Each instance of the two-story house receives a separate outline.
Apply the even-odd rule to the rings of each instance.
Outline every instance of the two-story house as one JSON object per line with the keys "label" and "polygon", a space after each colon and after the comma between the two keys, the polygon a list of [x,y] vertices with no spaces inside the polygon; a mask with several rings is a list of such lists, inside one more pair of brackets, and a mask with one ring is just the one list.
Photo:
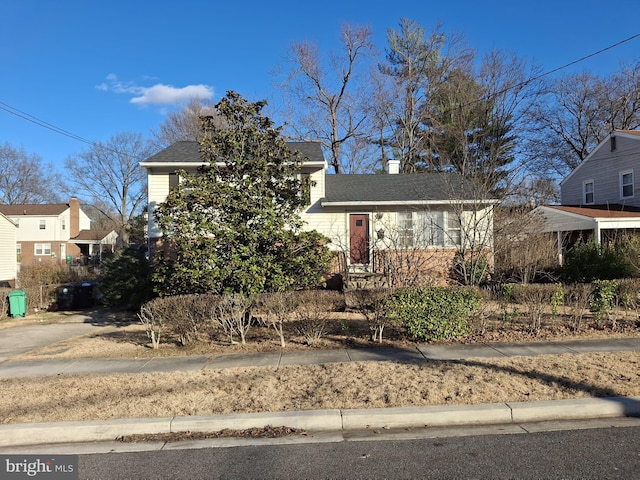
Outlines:
{"label": "two-story house", "polygon": [[618,130],[613,132],[598,145],[561,183],[561,205],[538,207],[535,211],[543,215],[545,222],[545,230],[556,233],[559,247],[573,244],[578,239],[592,239],[599,243],[604,242],[622,232],[640,229],[640,184],[637,180],[640,173],[640,131]]}
{"label": "two-story house", "polygon": [[112,250],[115,243],[115,232],[91,232],[91,220],[81,208],[78,198],[71,198],[69,203],[55,204],[22,204],[0,205],[0,212],[16,225],[16,234],[13,247],[14,252],[17,256],[20,266],[27,266],[45,261],[62,264],[69,263],[98,251],[105,245],[108,249]]}
{"label": "two-story house", "polygon": [[[399,278],[391,279],[394,283],[402,283],[409,277],[422,277],[425,283],[443,283],[455,254],[462,249],[479,248],[492,257],[493,210],[496,200],[478,195],[472,184],[459,175],[444,173],[399,174],[399,162],[390,161],[389,174],[329,174],[320,143],[316,142],[288,142],[289,149],[300,151],[304,159],[298,175],[309,178],[311,187],[307,206],[300,214],[307,228],[316,230],[331,240],[329,247],[337,253],[336,273],[353,272],[393,272]],[[164,201],[171,188],[180,184],[176,172],[179,168],[192,173],[205,164],[201,159],[197,142],[184,142],[175,144],[141,162],[148,175],[148,233],[151,250],[162,238],[153,214],[156,206]]]}
{"label": "two-story house", "polygon": [[17,226],[8,218],[0,213],[0,285],[8,284],[15,287],[15,281],[17,274],[16,241],[16,234]]}

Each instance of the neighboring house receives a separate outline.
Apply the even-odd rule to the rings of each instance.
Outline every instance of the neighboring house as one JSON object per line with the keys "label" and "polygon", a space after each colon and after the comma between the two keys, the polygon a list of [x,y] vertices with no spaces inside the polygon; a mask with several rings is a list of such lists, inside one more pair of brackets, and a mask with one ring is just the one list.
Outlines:
{"label": "neighboring house", "polygon": [[[382,273],[394,283],[441,283],[447,275],[455,253],[463,249],[480,249],[492,260],[493,207],[498,201],[479,197],[474,192],[472,184],[458,175],[445,173],[398,174],[399,162],[390,161],[390,174],[329,174],[320,144],[316,142],[288,142],[290,149],[300,151],[304,159],[300,172],[301,177],[308,177],[311,183],[309,205],[301,214],[307,228],[321,233],[331,240],[329,247],[339,253],[335,267],[336,273],[347,274]],[[140,163],[148,174],[148,231],[151,250],[162,237],[152,213],[156,206],[164,201],[171,188],[179,183],[176,170],[195,172],[199,166],[204,165],[196,142],[179,142]]]}
{"label": "neighboring house", "polygon": [[17,226],[8,218],[0,213],[0,287],[8,285],[15,286],[15,281],[17,274],[16,237]]}
{"label": "neighboring house", "polygon": [[45,261],[61,264],[68,263],[83,263],[87,256],[96,254],[107,249],[112,251],[115,243],[114,237],[115,233],[103,232],[96,235],[90,228],[91,219],[81,210],[78,198],[71,198],[68,204],[30,204],[0,205],[0,212],[10,219],[17,227],[13,253],[17,253],[20,266],[27,266]]}
{"label": "neighboring house", "polygon": [[634,231],[640,228],[640,184],[636,181],[640,172],[640,131],[618,130],[612,133],[595,148],[560,184],[562,205],[538,207],[534,212],[543,215],[546,231],[553,232],[557,235],[560,257],[563,250],[580,239],[593,239],[596,243],[606,242],[621,233]]}

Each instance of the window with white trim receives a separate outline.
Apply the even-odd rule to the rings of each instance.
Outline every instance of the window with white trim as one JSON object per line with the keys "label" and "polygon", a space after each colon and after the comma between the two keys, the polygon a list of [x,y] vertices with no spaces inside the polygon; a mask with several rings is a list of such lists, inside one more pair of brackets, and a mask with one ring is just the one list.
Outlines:
{"label": "window with white trim", "polygon": [[34,246],[34,254],[37,256],[51,255],[51,244],[49,243],[36,243]]}
{"label": "window with white trim", "polygon": [[66,230],[66,219],[63,218],[61,221],[61,228],[63,231]]}
{"label": "window with white trim", "polygon": [[583,204],[593,204],[594,202],[594,184],[593,180],[588,180],[583,183]]}
{"label": "window with white trim", "polygon": [[397,246],[400,248],[423,247],[452,247],[460,245],[461,239],[461,228],[458,216],[451,212],[435,211],[401,211],[397,213]]}
{"label": "window with white trim", "polygon": [[18,243],[16,245],[16,253],[17,255],[21,255],[22,254],[22,250],[21,245],[22,244]]}
{"label": "window with white trim", "polygon": [[634,189],[633,170],[630,171],[625,171],[620,173],[620,193],[622,199],[634,197]]}
{"label": "window with white trim", "polygon": [[461,246],[461,223],[459,217],[455,213],[451,212],[447,212],[446,235],[446,242],[448,246]]}
{"label": "window with white trim", "polygon": [[413,215],[418,212],[405,211],[397,212],[398,243],[398,247],[403,248],[408,248],[414,246],[414,226]]}
{"label": "window with white trim", "polygon": [[45,230],[46,228],[46,221],[45,219],[41,219],[39,222],[39,229],[41,230]]}
{"label": "window with white trim", "polygon": [[444,212],[438,211],[425,211],[419,213],[420,221],[420,225],[419,244],[425,246],[439,246],[444,244],[443,219]]}

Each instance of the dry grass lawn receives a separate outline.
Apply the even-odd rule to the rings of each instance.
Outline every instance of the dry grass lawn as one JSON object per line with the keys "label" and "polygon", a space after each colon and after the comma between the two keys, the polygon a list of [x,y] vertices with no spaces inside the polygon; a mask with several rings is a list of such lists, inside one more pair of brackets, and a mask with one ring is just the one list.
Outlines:
{"label": "dry grass lawn", "polygon": [[[640,396],[640,353],[623,352],[486,359],[480,358],[454,362],[431,362],[419,364],[403,364],[391,362],[360,362],[305,366],[260,367],[173,373],[90,375],[74,375],[53,377],[0,379],[0,423],[42,422],[135,417],[154,417],[339,408],[343,409],[527,401],[600,396]],[[276,350],[280,348],[272,331],[262,328],[254,328],[248,346],[209,342],[183,347],[168,344],[156,352],[150,348],[145,334],[139,325],[116,321],[97,333],[59,343],[15,357],[11,360],[66,358],[132,357],[185,354],[221,354]],[[640,334],[637,322],[617,322],[616,331],[584,328],[578,335],[559,323],[548,323],[543,330],[534,335],[521,323],[485,325],[461,341],[467,342],[575,338],[591,338],[601,336],[636,336]],[[366,338],[366,328],[355,316],[339,319],[323,344],[313,348],[330,348],[372,346]],[[399,332],[389,331],[385,345],[405,346],[414,345]],[[291,336],[288,349],[306,349],[301,340]],[[12,325],[34,320],[27,318]],[[2,328],[10,328],[10,324],[3,322]],[[56,321],[52,316],[45,321]]]}

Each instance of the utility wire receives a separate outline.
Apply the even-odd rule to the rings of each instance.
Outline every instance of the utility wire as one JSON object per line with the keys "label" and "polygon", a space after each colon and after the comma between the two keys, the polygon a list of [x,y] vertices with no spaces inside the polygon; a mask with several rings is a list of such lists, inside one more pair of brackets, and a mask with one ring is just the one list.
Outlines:
{"label": "utility wire", "polygon": [[27,113],[0,101],[0,109],[37,125],[48,129],[65,136],[91,145],[95,145],[95,142],[86,139],[54,125],[37,118]]}

